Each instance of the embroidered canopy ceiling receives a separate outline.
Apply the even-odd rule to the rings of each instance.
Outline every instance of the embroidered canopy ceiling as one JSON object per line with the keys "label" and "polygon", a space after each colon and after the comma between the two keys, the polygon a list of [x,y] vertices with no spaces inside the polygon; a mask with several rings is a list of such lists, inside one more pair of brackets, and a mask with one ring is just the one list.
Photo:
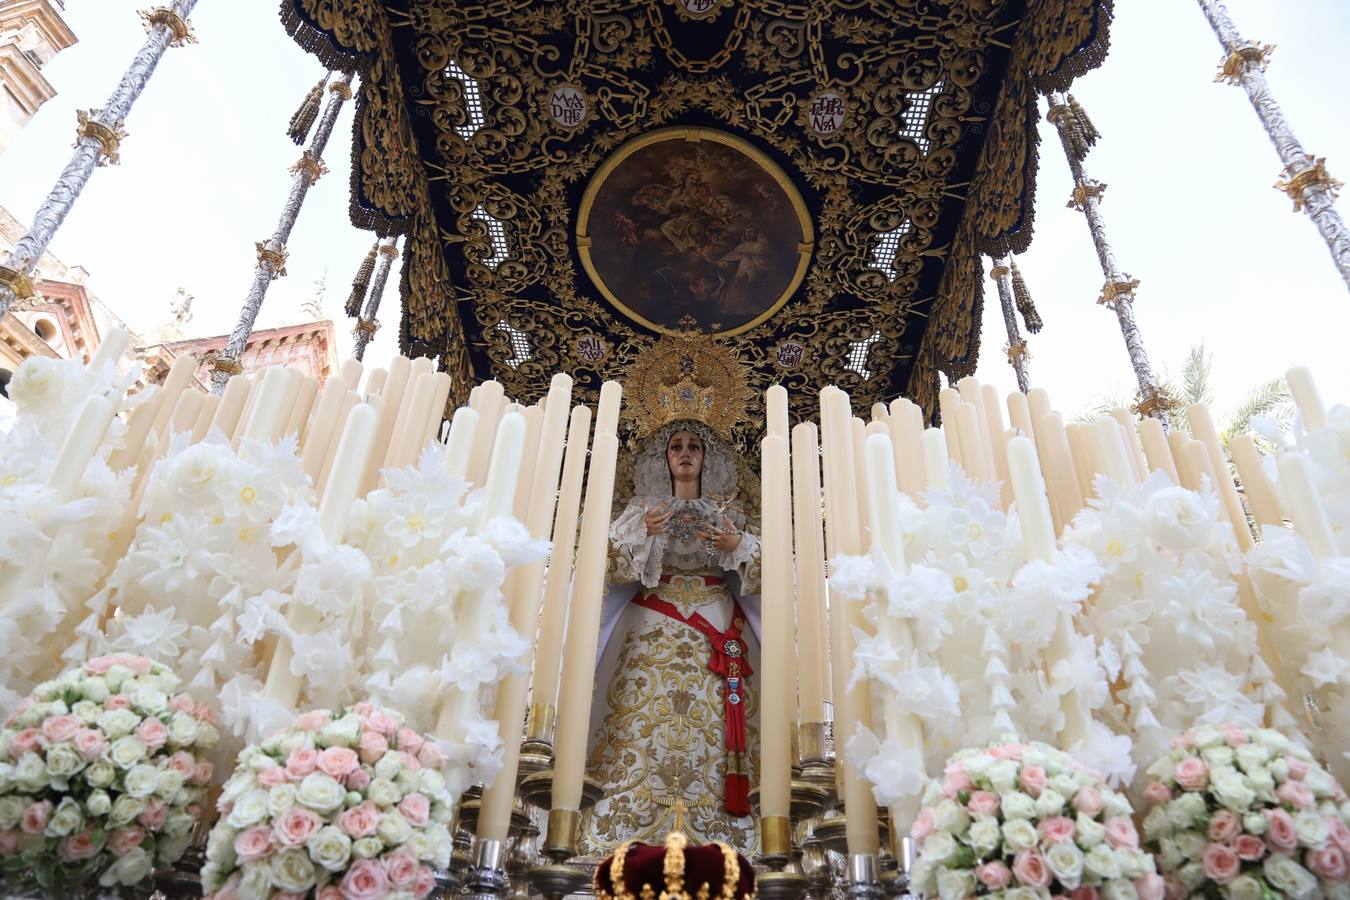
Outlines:
{"label": "embroidered canopy ceiling", "polygon": [[355,224],[384,234],[405,233],[401,340],[406,353],[439,356],[461,391],[473,380],[494,376],[519,400],[540,397],[554,371],[572,372],[583,395],[623,371],[663,333],[691,329],[720,336],[752,369],[756,396],[770,383],[784,382],[807,415],[816,387],[839,383],[862,405],[904,394],[933,409],[940,369],[957,378],[974,370],[983,291],[979,253],[1023,250],[1030,241],[1038,92],[1063,88],[1105,54],[1110,0],[581,0],[282,0],[282,21],[299,42],[333,68],[359,71],[351,208]]}

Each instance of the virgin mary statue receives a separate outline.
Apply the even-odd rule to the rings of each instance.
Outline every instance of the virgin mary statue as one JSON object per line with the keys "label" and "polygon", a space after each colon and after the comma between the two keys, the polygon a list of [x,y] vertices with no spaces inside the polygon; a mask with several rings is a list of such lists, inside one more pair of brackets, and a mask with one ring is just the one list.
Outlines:
{"label": "virgin mary statue", "polygon": [[[730,446],[700,419],[670,417],[642,441],[634,457],[633,495],[613,521],[610,581],[602,621],[601,648],[592,713],[588,774],[602,786],[602,799],[582,821],[582,844],[587,854],[606,855],[627,838],[656,843],[679,822],[692,839],[725,842],[751,853],[757,839],[747,795],[754,778],[758,714],[758,613],[759,539],[749,526],[738,484],[737,460]],[[675,388],[690,400],[698,387],[691,382]],[[711,405],[685,404],[705,413]]]}

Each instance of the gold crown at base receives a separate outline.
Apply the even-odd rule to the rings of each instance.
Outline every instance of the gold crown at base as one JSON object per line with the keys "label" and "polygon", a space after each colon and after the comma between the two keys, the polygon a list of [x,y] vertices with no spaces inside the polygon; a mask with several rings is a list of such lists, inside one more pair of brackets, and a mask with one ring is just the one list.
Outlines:
{"label": "gold crown at base", "polygon": [[[665,851],[662,866],[663,889],[657,894],[649,880],[644,882],[639,892],[635,893],[624,881],[628,850],[638,842],[630,840],[620,844],[611,858],[597,866],[592,888],[598,900],[714,900],[709,883],[705,881],[694,893],[690,893],[685,884],[686,850],[688,843],[686,836],[678,830],[669,833],[665,840]],[[738,853],[727,844],[719,842],[715,845],[721,852],[723,860],[722,884],[715,900],[754,900],[754,890],[737,898],[741,877],[741,865]],[[608,870],[611,891],[605,889],[600,876],[603,870]]]}
{"label": "gold crown at base", "polygon": [[661,337],[630,366],[626,377],[625,394],[633,401],[625,405],[636,424],[639,437],[646,437],[673,421],[695,421],[704,424],[719,438],[727,439],[738,424],[746,418],[749,401],[748,374],[745,364],[727,347],[716,343],[710,336],[688,332]]}

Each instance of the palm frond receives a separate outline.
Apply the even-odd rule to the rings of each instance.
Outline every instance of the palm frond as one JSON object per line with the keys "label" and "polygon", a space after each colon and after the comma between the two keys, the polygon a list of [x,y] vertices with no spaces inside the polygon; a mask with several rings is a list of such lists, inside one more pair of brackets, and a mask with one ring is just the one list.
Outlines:
{"label": "palm frond", "polygon": [[1283,378],[1274,378],[1253,388],[1231,413],[1228,423],[1221,436],[1225,446],[1231,437],[1247,433],[1254,418],[1261,416],[1273,419],[1283,427],[1292,424],[1294,407],[1288,387]]}
{"label": "palm frond", "polygon": [[1213,398],[1211,379],[1212,371],[1212,356],[1205,352],[1204,343],[1190,347],[1182,371],[1182,394],[1177,399],[1186,404],[1201,403],[1212,406]]}

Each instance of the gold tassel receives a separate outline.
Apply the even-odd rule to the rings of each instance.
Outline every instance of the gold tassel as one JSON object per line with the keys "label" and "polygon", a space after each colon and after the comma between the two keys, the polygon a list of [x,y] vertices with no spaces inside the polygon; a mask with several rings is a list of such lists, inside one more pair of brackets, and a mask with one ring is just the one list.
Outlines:
{"label": "gold tassel", "polygon": [[1072,95],[1068,95],[1066,102],[1069,114],[1066,119],[1067,129],[1073,155],[1078,162],[1085,159],[1089,151],[1095,144],[1100,135],[1083,108]]}
{"label": "gold tassel", "polygon": [[323,90],[327,80],[326,76],[311,89],[300,106],[291,118],[287,133],[290,138],[295,144],[300,145],[304,143],[319,115]]}
{"label": "gold tassel", "polygon": [[1043,322],[1035,306],[1022,275],[1015,262],[1010,260],[1014,295],[1016,308],[1021,314],[1028,333],[1037,334],[1043,327]]}
{"label": "gold tassel", "polygon": [[358,317],[361,312],[361,307],[368,291],[375,263],[378,246],[378,241],[371,249],[363,261],[352,283],[352,289],[346,304],[345,313],[348,317]]}

